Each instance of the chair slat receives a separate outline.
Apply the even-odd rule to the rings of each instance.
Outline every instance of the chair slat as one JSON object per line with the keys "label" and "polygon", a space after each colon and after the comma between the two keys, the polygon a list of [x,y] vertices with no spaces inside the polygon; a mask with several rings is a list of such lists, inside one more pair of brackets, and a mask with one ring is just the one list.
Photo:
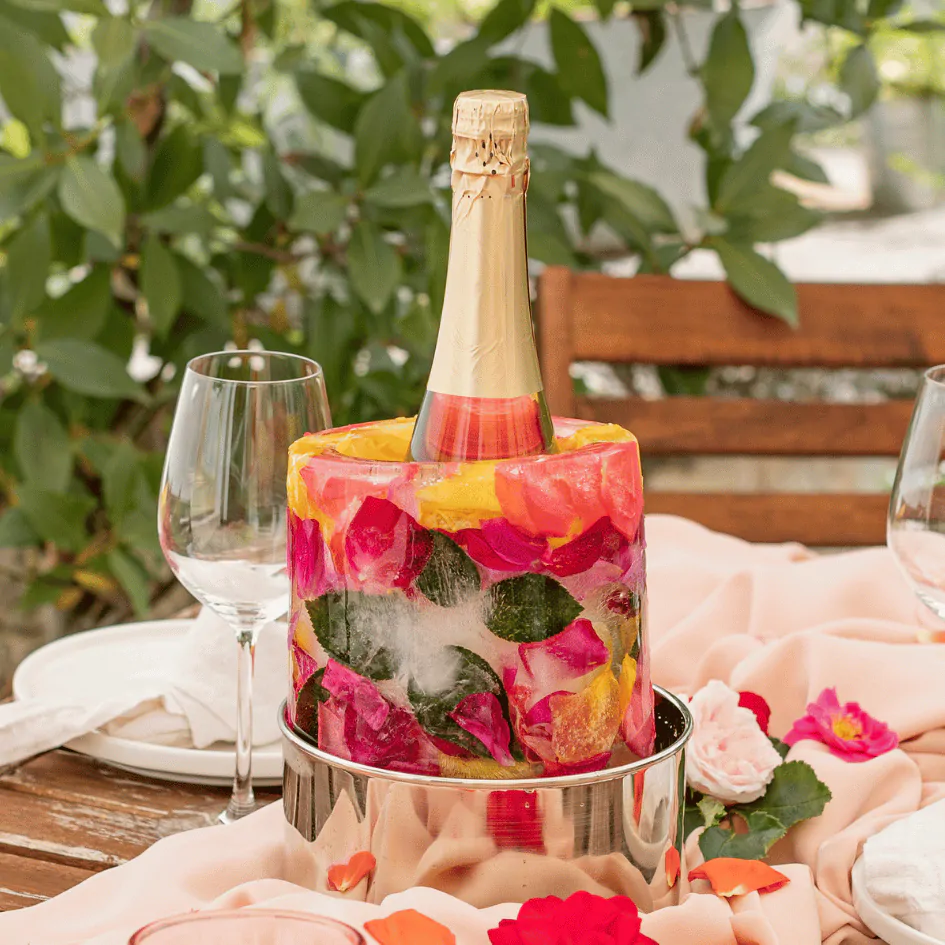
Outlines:
{"label": "chair slat", "polygon": [[555,291],[554,305],[571,313],[571,359],[634,363],[710,365],[736,364],[832,367],[883,367],[928,365],[945,362],[945,285],[860,285],[802,284],[797,286],[801,326],[796,330],[775,318],[759,315],[739,300],[724,283],[682,280],[644,275],[625,280],[592,273],[570,273],[566,283],[551,268],[543,274],[538,294]]}
{"label": "chair slat", "polygon": [[885,540],[885,519],[889,497],[878,494],[770,494],[687,493],[647,492],[645,500],[645,512],[678,515],[698,522],[711,529],[728,533],[753,542],[773,542],[796,541],[815,547],[844,547],[882,544]]}
{"label": "chair slat", "polygon": [[765,400],[677,397],[651,401],[640,399],[610,399],[578,397],[576,414],[583,419],[620,424],[637,435],[644,456],[706,454],[829,456],[898,456],[906,432],[912,409],[912,401],[892,401],[876,404],[791,403]]}

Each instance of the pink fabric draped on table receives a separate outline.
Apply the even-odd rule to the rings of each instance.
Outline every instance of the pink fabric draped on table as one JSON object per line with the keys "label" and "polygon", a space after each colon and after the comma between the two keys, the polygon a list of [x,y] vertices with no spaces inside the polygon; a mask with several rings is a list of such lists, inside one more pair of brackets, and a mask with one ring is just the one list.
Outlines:
{"label": "pink fabric draped on table", "polygon": [[[834,793],[822,817],[801,824],[773,849],[773,860],[793,881],[775,892],[722,901],[699,882],[685,904],[646,916],[643,930],[661,945],[800,945],[864,943],[870,939],[851,905],[850,869],[864,839],[888,823],[945,795],[945,645],[917,643],[917,629],[926,618],[885,548],[818,557],[795,545],[754,546],[673,517],[652,516],[647,520],[649,593],[655,682],[688,694],[715,678],[764,696],[772,706],[771,733],[781,737],[825,687],[836,687],[841,701],[856,701],[899,733],[902,747],[865,763],[844,762],[813,741],[796,744],[789,757],[806,760]],[[275,805],[234,826],[197,831],[164,840],[133,862],[93,878],[49,902],[0,918],[0,941],[7,945],[123,945],[132,930],[157,917],[194,908],[262,904],[321,912],[356,924],[404,908],[418,908],[452,928],[460,945],[487,945],[487,930],[518,911],[515,905],[476,910],[433,890],[414,889],[374,905],[342,898],[306,891],[281,879],[293,872],[282,847],[281,810]],[[698,845],[690,839],[688,868],[699,862]]]}

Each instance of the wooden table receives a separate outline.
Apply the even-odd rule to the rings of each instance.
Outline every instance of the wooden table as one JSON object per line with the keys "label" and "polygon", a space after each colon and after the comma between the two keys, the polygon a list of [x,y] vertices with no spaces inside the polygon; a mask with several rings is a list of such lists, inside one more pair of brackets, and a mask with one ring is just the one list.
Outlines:
{"label": "wooden table", "polygon": [[[195,823],[211,825],[227,803],[228,789],[181,785],[138,777],[66,751],[52,751],[0,776],[0,911],[22,908],[60,893],[98,872],[120,864],[138,855],[157,840]],[[281,796],[276,788],[256,793],[261,803],[271,803]]]}

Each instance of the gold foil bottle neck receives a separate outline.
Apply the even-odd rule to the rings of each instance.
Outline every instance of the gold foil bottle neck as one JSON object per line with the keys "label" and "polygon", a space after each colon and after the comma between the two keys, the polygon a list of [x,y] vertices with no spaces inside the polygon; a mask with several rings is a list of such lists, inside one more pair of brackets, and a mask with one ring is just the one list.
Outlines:
{"label": "gold foil bottle neck", "polygon": [[504,90],[477,90],[461,93],[454,102],[452,130],[454,136],[481,139],[491,133],[503,138],[515,137],[523,140],[527,137],[529,129],[529,116],[527,100],[523,94]]}
{"label": "gold foil bottle neck", "polygon": [[528,175],[527,140],[529,125],[527,99],[520,93],[496,90],[480,90],[463,93],[456,99],[453,112],[453,144],[451,153],[452,185],[454,192],[483,193],[485,188],[494,193],[502,191],[524,193]]}

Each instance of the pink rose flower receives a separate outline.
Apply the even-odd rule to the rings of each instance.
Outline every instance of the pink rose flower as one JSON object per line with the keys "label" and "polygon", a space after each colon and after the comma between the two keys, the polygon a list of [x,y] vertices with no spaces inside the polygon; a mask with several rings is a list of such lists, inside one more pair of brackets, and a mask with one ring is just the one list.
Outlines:
{"label": "pink rose flower", "polygon": [[843,759],[854,762],[865,761],[896,748],[899,740],[898,735],[883,722],[872,717],[855,702],[840,704],[835,688],[827,688],[819,695],[816,701],[807,706],[807,715],[797,720],[784,739],[785,744],[792,745],[799,741],[806,739],[818,741],[826,745],[832,754]]}
{"label": "pink rose flower", "polygon": [[712,680],[688,701],[694,720],[694,732],[687,750],[686,773],[690,786],[727,804],[747,803],[761,798],[782,758],[759,726],[755,714],[749,709],[739,705],[739,694],[718,680]]}

